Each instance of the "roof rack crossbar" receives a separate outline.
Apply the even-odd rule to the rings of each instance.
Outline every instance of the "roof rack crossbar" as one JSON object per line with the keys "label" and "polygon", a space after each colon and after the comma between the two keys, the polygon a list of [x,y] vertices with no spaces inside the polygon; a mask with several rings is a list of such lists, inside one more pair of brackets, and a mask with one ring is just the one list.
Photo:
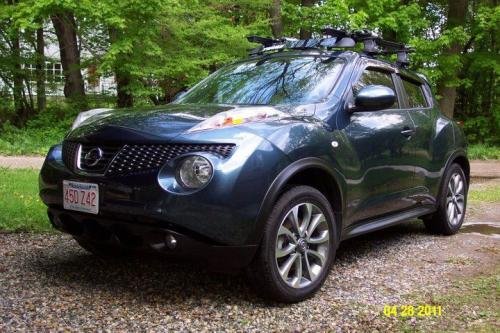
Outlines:
{"label": "roof rack crossbar", "polygon": [[396,54],[397,58],[396,65],[406,68],[409,64],[409,59],[408,54],[415,51],[402,43],[384,40],[370,30],[357,30],[351,32],[330,27],[322,29],[322,34],[327,37],[321,38],[313,38],[301,40],[300,39],[288,38],[275,39],[266,37],[252,36],[247,37],[248,41],[261,44],[261,46],[250,51],[250,55],[263,54],[264,52],[277,51],[281,51],[285,49],[297,49],[302,50],[309,49],[330,50],[336,48],[343,48],[354,47],[356,43],[363,43],[364,48],[363,52],[371,56]]}

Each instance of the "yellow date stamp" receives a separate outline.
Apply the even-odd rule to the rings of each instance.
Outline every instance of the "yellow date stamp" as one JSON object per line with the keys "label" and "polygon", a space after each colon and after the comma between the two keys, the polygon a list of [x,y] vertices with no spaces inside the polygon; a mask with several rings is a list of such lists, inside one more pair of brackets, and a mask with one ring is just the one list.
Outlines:
{"label": "yellow date stamp", "polygon": [[443,312],[442,305],[437,305],[424,304],[420,305],[385,305],[383,309],[383,315],[387,317],[435,317],[442,316]]}

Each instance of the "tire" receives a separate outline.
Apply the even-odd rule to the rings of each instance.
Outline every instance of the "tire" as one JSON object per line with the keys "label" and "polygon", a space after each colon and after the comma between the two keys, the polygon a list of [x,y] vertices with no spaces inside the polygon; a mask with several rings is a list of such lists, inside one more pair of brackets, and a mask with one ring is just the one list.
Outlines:
{"label": "tire", "polygon": [[[273,301],[289,303],[299,302],[312,296],[323,284],[333,263],[338,242],[334,213],[328,201],[323,194],[314,188],[307,186],[297,186],[289,189],[281,196],[274,206],[264,226],[263,237],[257,254],[247,271],[250,281],[254,286],[264,297]],[[293,222],[293,216],[298,216],[299,228]]]}
{"label": "tire", "polygon": [[84,249],[89,252],[98,257],[111,259],[112,258],[118,258],[128,256],[134,252],[130,249],[122,246],[113,242],[98,242],[90,240],[85,238],[79,237],[74,237],[75,241]]}
{"label": "tire", "polygon": [[428,217],[424,218],[424,223],[427,230],[435,234],[452,235],[458,232],[463,223],[465,217],[467,200],[468,186],[467,179],[463,170],[458,164],[454,163],[447,170],[439,191],[440,195],[438,199],[438,208],[435,213]]}

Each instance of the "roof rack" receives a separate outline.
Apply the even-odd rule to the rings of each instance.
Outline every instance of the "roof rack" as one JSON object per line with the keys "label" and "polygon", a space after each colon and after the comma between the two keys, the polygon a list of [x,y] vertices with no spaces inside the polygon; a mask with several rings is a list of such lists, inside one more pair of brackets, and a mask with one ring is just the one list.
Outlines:
{"label": "roof rack", "polygon": [[247,37],[249,42],[262,44],[260,47],[250,50],[249,55],[259,55],[270,52],[278,52],[287,49],[295,49],[304,50],[308,49],[327,50],[338,48],[352,48],[358,43],[363,43],[363,52],[369,56],[376,57],[379,55],[384,55],[397,54],[397,59],[396,64],[401,67],[406,67],[410,64],[408,54],[415,51],[402,43],[386,41],[371,31],[367,30],[357,30],[352,32],[331,28],[324,28],[321,33],[326,37],[320,38],[312,38],[303,40],[292,38],[286,38],[276,39],[254,36]]}

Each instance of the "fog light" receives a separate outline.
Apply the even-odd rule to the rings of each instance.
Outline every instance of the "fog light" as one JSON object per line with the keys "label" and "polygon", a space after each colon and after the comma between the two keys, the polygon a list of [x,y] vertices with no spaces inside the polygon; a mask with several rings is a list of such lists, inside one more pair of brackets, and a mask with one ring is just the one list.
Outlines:
{"label": "fog light", "polygon": [[209,182],[211,178],[213,173],[213,169],[211,164],[208,159],[201,156],[191,156],[182,160],[178,169],[178,180],[180,184],[184,187],[188,189],[196,189],[200,188],[204,186]]}

